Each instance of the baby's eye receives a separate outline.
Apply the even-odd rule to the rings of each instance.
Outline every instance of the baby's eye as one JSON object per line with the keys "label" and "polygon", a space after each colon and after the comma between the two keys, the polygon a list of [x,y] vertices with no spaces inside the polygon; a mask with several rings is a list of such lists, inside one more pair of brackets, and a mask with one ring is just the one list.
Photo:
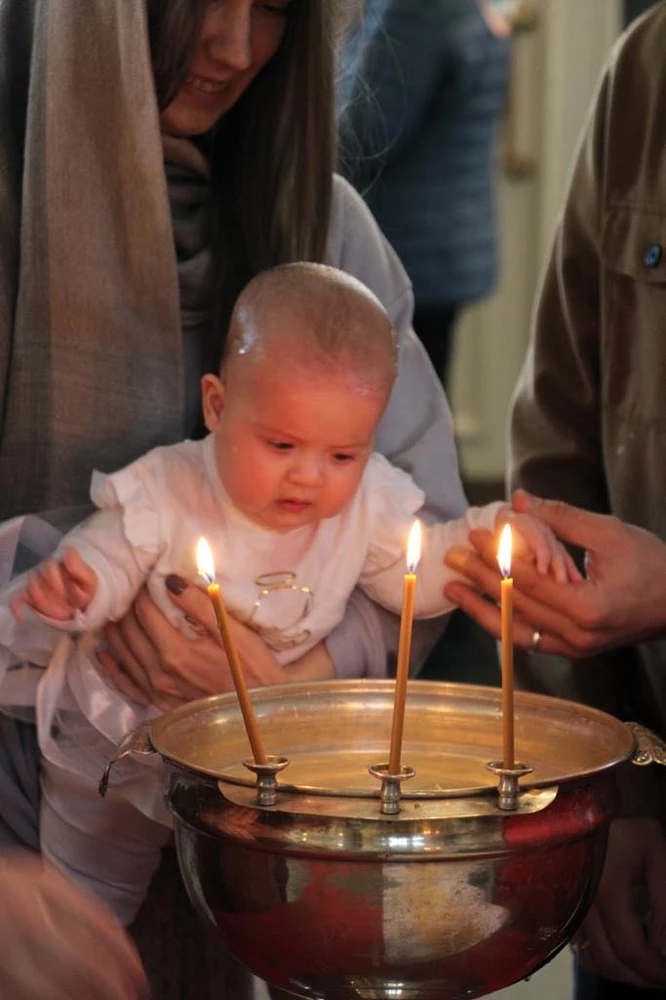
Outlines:
{"label": "baby's eye", "polygon": [[344,453],[335,453],[332,457],[336,463],[342,464],[349,463],[355,461],[357,456],[352,454]]}
{"label": "baby's eye", "polygon": [[278,441],[269,441],[268,443],[270,447],[276,450],[281,451],[287,451],[292,450],[293,446],[290,442]]}

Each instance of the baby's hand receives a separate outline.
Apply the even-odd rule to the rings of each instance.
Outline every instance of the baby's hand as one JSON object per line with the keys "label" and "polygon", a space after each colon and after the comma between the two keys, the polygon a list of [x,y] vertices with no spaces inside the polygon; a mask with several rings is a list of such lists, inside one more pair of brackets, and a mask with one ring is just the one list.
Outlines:
{"label": "baby's hand", "polygon": [[97,588],[97,578],[95,573],[83,560],[75,549],[69,549],[64,552],[61,562],[51,559],[44,562],[29,576],[25,590],[14,598],[10,605],[13,616],[19,618],[22,605],[27,605],[37,612],[58,621],[66,621],[71,619],[77,610],[85,610],[95,595]]}
{"label": "baby's hand", "polygon": [[537,571],[542,575],[552,575],[556,581],[564,583],[569,582],[581,582],[583,578],[569,553],[546,524],[534,516],[507,510],[499,517],[502,522],[509,522],[514,530],[514,555],[531,555],[536,565]]}

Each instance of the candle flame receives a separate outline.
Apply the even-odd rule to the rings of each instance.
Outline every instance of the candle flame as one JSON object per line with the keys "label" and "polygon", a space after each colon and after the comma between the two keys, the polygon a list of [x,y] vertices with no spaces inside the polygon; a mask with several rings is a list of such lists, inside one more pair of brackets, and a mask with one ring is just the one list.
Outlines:
{"label": "candle flame", "polygon": [[215,568],[211,549],[206,539],[202,536],[198,540],[196,556],[196,561],[198,574],[205,580],[207,584],[212,584],[215,580]]}
{"label": "candle flame", "polygon": [[509,578],[511,571],[512,549],[512,532],[510,524],[506,523],[501,534],[498,550],[498,564],[503,578]]}
{"label": "candle flame", "polygon": [[407,571],[410,573],[415,573],[421,554],[421,527],[420,522],[417,518],[414,522],[410,531],[407,548]]}

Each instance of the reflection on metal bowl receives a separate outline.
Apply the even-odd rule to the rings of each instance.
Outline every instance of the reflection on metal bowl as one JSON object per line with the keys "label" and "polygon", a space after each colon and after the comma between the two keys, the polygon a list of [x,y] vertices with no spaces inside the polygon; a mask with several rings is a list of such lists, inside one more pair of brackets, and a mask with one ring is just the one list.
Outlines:
{"label": "reflection on metal bowl", "polygon": [[150,745],[168,762],[167,800],[175,818],[176,841],[183,877],[195,906],[217,928],[226,947],[259,976],[297,996],[333,1000],[436,1000],[472,998],[504,987],[534,972],[569,940],[588,907],[603,861],[607,826],[614,810],[614,768],[634,752],[633,734],[614,718],[583,706],[539,695],[516,693],[516,754],[534,770],[523,782],[515,812],[498,809],[497,781],[485,766],[501,754],[500,692],[490,688],[415,681],[409,690],[402,759],[417,773],[404,787],[398,815],[383,815],[379,808],[379,785],[367,768],[387,759],[393,703],[392,681],[341,681],[312,685],[288,685],[252,691],[254,707],[267,750],[289,758],[289,766],[280,773],[275,806],[258,806],[253,776],[241,765],[249,748],[234,695],[205,699],[170,712],[152,723]]}

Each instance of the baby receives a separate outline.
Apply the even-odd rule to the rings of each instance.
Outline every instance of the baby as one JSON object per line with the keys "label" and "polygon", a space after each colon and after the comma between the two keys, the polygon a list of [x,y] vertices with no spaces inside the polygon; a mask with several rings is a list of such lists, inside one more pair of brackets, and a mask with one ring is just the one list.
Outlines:
{"label": "baby", "polygon": [[[116,474],[93,476],[91,497],[100,510],[66,537],[53,558],[13,585],[4,602],[12,610],[0,618],[0,642],[20,657],[50,645],[61,630],[77,637],[58,646],[34,696],[43,762],[42,851],[54,864],[101,895],[126,923],[131,922],[143,898],[169,832],[155,760],[130,762],[113,782],[108,800],[98,798],[97,781],[117,742],[129,730],[157,713],[124,699],[94,668],[100,626],[125,614],[144,581],[164,614],[186,631],[188,627],[165,594],[164,580],[172,572],[196,580],[195,545],[202,534],[211,543],[224,598],[231,613],[262,636],[281,664],[289,664],[322,641],[342,619],[348,599],[356,585],[392,612],[400,612],[407,535],[425,497],[410,477],[373,451],[374,435],[392,389],[397,366],[395,333],[380,302],[354,278],[324,265],[291,264],[268,270],[251,281],[235,304],[221,374],[203,376],[203,410],[209,437],[156,449]],[[567,554],[542,523],[499,504],[469,509],[462,519],[426,526],[416,592],[416,617],[434,617],[452,610],[443,596],[443,586],[453,575],[443,562],[450,546],[465,543],[471,527],[495,528],[509,519],[543,571],[563,579],[579,577]]]}

